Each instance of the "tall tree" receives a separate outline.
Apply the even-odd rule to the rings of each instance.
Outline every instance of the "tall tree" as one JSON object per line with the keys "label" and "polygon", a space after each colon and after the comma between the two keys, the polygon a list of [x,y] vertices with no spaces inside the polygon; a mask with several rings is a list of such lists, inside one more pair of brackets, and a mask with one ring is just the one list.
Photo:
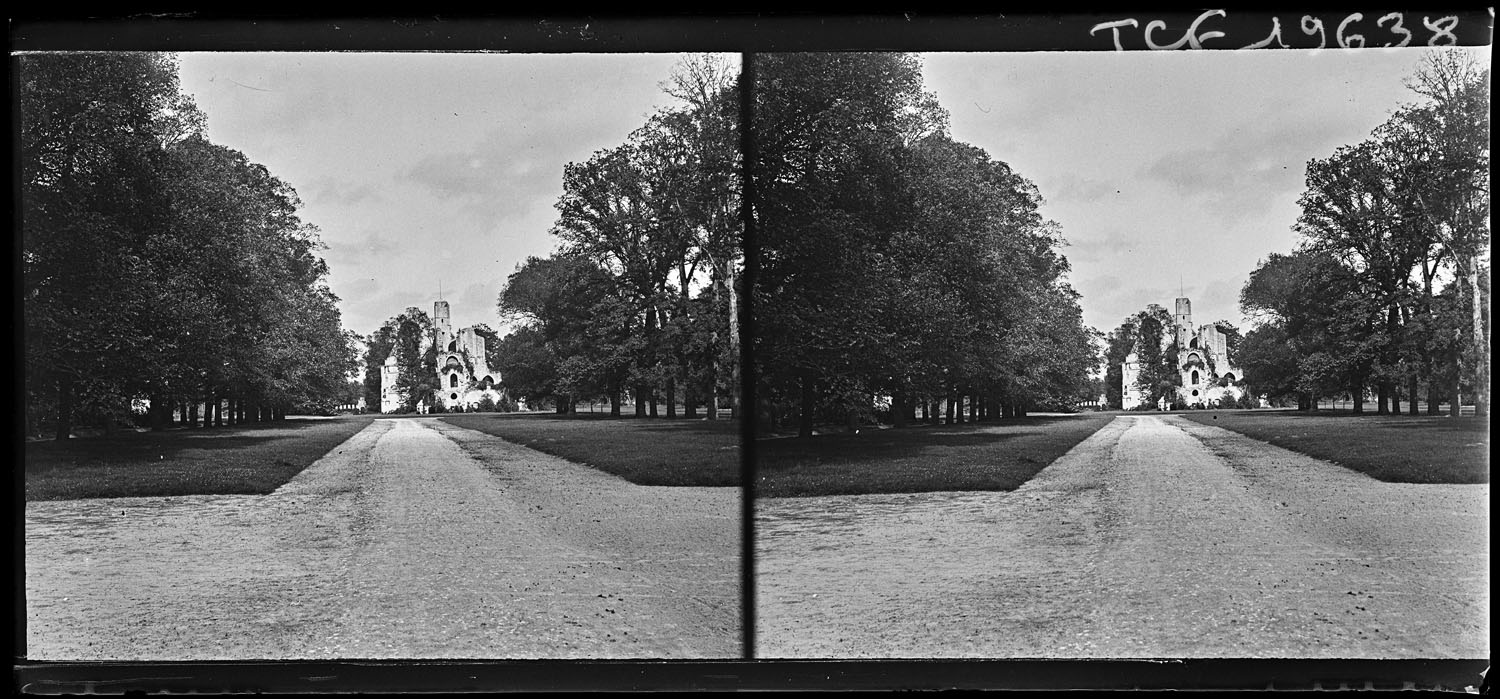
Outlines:
{"label": "tall tree", "polygon": [[[1488,411],[1490,353],[1481,293],[1471,291],[1480,288],[1485,258],[1489,249],[1489,197],[1490,71],[1461,50],[1449,49],[1426,54],[1406,86],[1427,101],[1402,108],[1376,134],[1388,143],[1399,164],[1394,173],[1397,184],[1408,195],[1404,202],[1415,225],[1419,222],[1452,265],[1457,278],[1471,290],[1467,295],[1471,299],[1468,347],[1478,416]],[[1424,301],[1429,304],[1432,296],[1429,276]]]}

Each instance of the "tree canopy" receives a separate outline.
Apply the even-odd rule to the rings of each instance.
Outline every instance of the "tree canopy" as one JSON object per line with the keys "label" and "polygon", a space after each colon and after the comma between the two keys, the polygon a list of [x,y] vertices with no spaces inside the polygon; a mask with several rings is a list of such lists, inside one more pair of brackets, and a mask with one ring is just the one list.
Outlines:
{"label": "tree canopy", "polygon": [[1077,293],[1066,282],[1067,265],[1058,228],[1040,217],[1041,196],[1033,184],[984,151],[947,136],[947,114],[923,86],[917,58],[899,53],[757,54],[752,130],[754,157],[748,166],[756,188],[755,356],[760,419],[774,425],[795,419],[803,435],[818,421],[869,420],[885,399],[897,425],[915,417],[917,407],[934,420],[940,403],[947,406],[949,421],[983,417],[1022,414],[1032,406],[1073,402],[1088,390],[1088,374],[1095,368],[1094,331],[1082,325]]}
{"label": "tree canopy", "polygon": [[241,420],[279,416],[290,410],[326,410],[332,406],[354,364],[353,335],[342,330],[335,296],[323,281],[327,271],[316,229],[298,219],[296,191],[242,154],[206,140],[202,115],[179,89],[174,57],[156,53],[28,54],[17,58],[21,175],[21,270],[25,323],[27,423],[31,432],[50,426],[58,438],[66,438],[79,419],[113,428],[140,399],[149,399],[154,424],[165,424],[174,405],[195,425],[199,405],[205,409],[204,423]]}
{"label": "tree canopy", "polygon": [[1423,100],[1402,106],[1367,138],[1307,164],[1306,189],[1299,201],[1302,211],[1295,227],[1301,238],[1296,252],[1270,255],[1252,274],[1241,293],[1241,307],[1259,322],[1246,336],[1247,370],[1264,367],[1271,395],[1294,396],[1303,409],[1315,407],[1317,396],[1348,394],[1356,412],[1362,411],[1367,387],[1373,383],[1379,412],[1399,412],[1403,394],[1412,414],[1424,395],[1431,414],[1445,401],[1457,416],[1463,392],[1471,392],[1479,415],[1488,406],[1489,72],[1458,50],[1444,50],[1426,54],[1407,84]]}
{"label": "tree canopy", "polygon": [[610,400],[612,415],[620,415],[623,401],[633,399],[635,416],[657,416],[661,405],[672,418],[680,402],[687,417],[695,417],[700,406],[715,420],[721,404],[738,413],[739,364],[738,279],[743,262],[740,192],[739,91],[732,66],[723,56],[693,55],[680,62],[662,88],[676,103],[655,113],[622,144],[596,152],[586,161],[566,164],[553,232],[560,249],[548,258],[530,257],[510,276],[498,300],[500,313],[521,326],[501,341],[500,365],[508,386],[524,398],[553,401],[559,412],[570,412],[577,401],[602,396]]}

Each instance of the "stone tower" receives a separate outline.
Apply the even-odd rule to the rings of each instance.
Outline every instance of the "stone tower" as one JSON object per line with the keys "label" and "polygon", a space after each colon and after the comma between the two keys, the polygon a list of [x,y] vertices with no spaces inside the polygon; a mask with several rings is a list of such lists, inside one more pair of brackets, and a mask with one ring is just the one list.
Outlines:
{"label": "stone tower", "polygon": [[1191,305],[1190,300],[1184,297],[1180,297],[1175,300],[1175,311],[1174,315],[1175,335],[1179,348],[1187,348],[1193,335]]}
{"label": "stone tower", "polygon": [[[1226,404],[1238,399],[1247,392],[1241,383],[1245,377],[1240,369],[1230,365],[1226,338],[1214,322],[1194,330],[1190,300],[1184,296],[1175,299],[1175,312],[1173,316],[1181,381],[1177,393],[1182,402],[1195,407]],[[1122,365],[1122,408],[1131,409],[1141,405],[1145,397],[1135,384],[1140,372],[1138,355],[1132,352]]]}
{"label": "stone tower", "polygon": [[[485,397],[497,403],[505,396],[499,372],[488,364],[486,338],[473,327],[462,328],[455,333],[452,327],[449,302],[442,300],[434,302],[432,318],[432,341],[437,357],[436,371],[440,387],[432,396],[447,410],[474,409]],[[396,351],[394,347],[381,369],[382,389],[381,411],[389,413],[399,410],[407,397],[401,394],[396,388],[400,375]]]}
{"label": "stone tower", "polygon": [[439,300],[434,303],[433,323],[435,346],[439,352],[446,350],[452,340],[452,333],[450,321],[450,310],[449,303],[444,300]]}

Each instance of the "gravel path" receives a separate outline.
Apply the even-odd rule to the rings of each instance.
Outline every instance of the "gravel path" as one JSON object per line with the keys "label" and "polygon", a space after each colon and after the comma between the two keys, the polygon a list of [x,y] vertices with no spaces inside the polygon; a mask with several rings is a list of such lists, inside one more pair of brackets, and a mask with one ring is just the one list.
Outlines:
{"label": "gravel path", "polygon": [[734,488],[646,488],[536,451],[430,419],[378,420],[269,496],[207,496],[109,499],[27,503],[26,516],[27,656],[31,659],[194,660],[311,658],[739,658],[739,491]]}
{"label": "gravel path", "polygon": [[1041,657],[1096,658],[1173,657],[1488,658],[1488,485],[1394,485],[1223,430],[1178,418],[1146,415],[1119,417],[1013,492],[959,492],[764,500],[757,503],[757,657]]}

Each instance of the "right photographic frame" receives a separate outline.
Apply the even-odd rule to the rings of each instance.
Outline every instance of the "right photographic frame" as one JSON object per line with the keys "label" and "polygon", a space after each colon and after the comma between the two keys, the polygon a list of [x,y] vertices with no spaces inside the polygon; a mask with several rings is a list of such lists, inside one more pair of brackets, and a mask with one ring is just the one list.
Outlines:
{"label": "right photographic frame", "polygon": [[1104,18],[1077,24],[1076,50],[980,52],[818,51],[747,53],[747,144],[753,397],[752,442],[753,656],[758,659],[1485,659],[1489,657],[1489,15],[1419,13],[1230,16],[1218,10],[1177,16]]}

